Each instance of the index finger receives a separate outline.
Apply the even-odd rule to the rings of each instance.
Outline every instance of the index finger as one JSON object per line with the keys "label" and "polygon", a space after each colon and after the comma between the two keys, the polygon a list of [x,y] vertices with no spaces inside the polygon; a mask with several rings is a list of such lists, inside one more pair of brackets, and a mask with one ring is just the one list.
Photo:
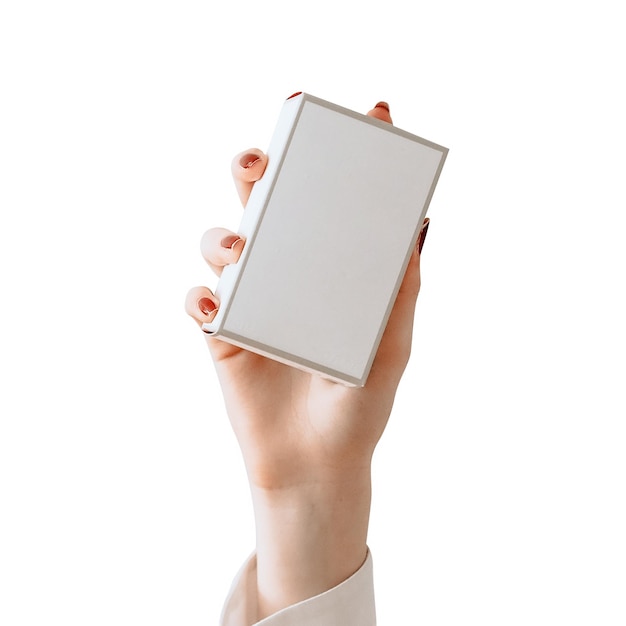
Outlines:
{"label": "index finger", "polygon": [[233,160],[231,164],[231,170],[234,180],[236,188],[242,204],[245,208],[255,182],[261,178],[267,165],[267,157],[260,149],[252,148],[237,155]]}

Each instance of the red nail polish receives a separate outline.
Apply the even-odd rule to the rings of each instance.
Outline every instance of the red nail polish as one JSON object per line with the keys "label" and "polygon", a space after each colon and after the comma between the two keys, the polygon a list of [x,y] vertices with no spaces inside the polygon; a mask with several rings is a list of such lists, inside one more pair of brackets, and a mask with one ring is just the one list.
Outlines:
{"label": "red nail polish", "polygon": [[374,108],[383,108],[389,112],[390,114],[390,108],[388,103],[383,101],[381,101],[377,103]]}
{"label": "red nail polish", "polygon": [[232,236],[227,236],[222,239],[220,243],[222,247],[233,250],[234,246],[242,239],[237,235],[230,235]]}
{"label": "red nail polish", "polygon": [[246,154],[240,158],[239,163],[242,168],[247,169],[251,167],[261,160],[259,156],[255,154]]}
{"label": "red nail polish", "polygon": [[203,314],[208,316],[212,313],[217,309],[217,305],[210,299],[205,297],[198,300],[197,304],[198,308]]}
{"label": "red nail polish", "polygon": [[424,224],[420,232],[418,243],[418,253],[421,254],[428,230],[429,225],[430,221],[431,220],[427,219]]}
{"label": "red nail polish", "polygon": [[300,91],[296,92],[287,98],[287,100],[288,100],[302,94],[302,93],[303,92]]}

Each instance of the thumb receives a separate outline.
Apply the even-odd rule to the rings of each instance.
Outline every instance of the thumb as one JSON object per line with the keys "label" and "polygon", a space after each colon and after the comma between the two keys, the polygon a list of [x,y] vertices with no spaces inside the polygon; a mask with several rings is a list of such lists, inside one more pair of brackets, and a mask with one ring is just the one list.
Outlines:
{"label": "thumb", "polygon": [[381,101],[376,104],[374,108],[367,113],[368,116],[390,123],[393,123],[390,114],[390,108],[388,102]]}

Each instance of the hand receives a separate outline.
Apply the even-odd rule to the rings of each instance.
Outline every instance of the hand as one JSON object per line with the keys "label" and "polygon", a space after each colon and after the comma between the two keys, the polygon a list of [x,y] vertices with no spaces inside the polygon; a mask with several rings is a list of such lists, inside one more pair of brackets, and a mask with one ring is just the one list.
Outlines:
{"label": "hand", "polygon": [[[257,519],[257,546],[259,581],[259,605],[267,615],[291,602],[325,590],[343,580],[357,569],[365,558],[370,499],[370,471],[371,457],[388,421],[397,387],[410,355],[415,305],[420,286],[420,251],[429,223],[425,221],[416,250],[412,256],[367,381],[363,388],[347,387],[263,357],[205,335],[221,384],[228,414],[240,445],[250,480]],[[218,275],[226,265],[237,262],[246,242],[235,233],[217,228],[206,231],[200,246],[205,260]],[[268,159],[260,150],[252,149],[237,156],[231,165],[237,191],[244,207],[255,182],[261,178]],[[196,287],[187,294],[186,310],[200,325],[213,319],[221,303],[207,287]],[[391,123],[388,105],[380,102],[367,114]],[[294,582],[289,562],[299,559],[302,580]],[[311,571],[302,572],[302,558],[311,565]],[[316,514],[318,527],[312,530],[309,525]]]}

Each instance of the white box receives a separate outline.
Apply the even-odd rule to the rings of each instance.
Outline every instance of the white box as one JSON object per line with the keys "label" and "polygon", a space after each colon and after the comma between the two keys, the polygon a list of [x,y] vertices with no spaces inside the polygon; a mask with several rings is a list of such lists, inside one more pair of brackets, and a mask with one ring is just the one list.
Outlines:
{"label": "white box", "polygon": [[304,93],[286,100],[267,153],[269,162],[263,177],[253,188],[238,232],[247,240],[239,262],[225,268],[216,289],[221,306],[214,320],[202,329],[220,339],[268,357],[355,387],[364,385],[447,154],[447,149],[376,119],[352,111]]}

